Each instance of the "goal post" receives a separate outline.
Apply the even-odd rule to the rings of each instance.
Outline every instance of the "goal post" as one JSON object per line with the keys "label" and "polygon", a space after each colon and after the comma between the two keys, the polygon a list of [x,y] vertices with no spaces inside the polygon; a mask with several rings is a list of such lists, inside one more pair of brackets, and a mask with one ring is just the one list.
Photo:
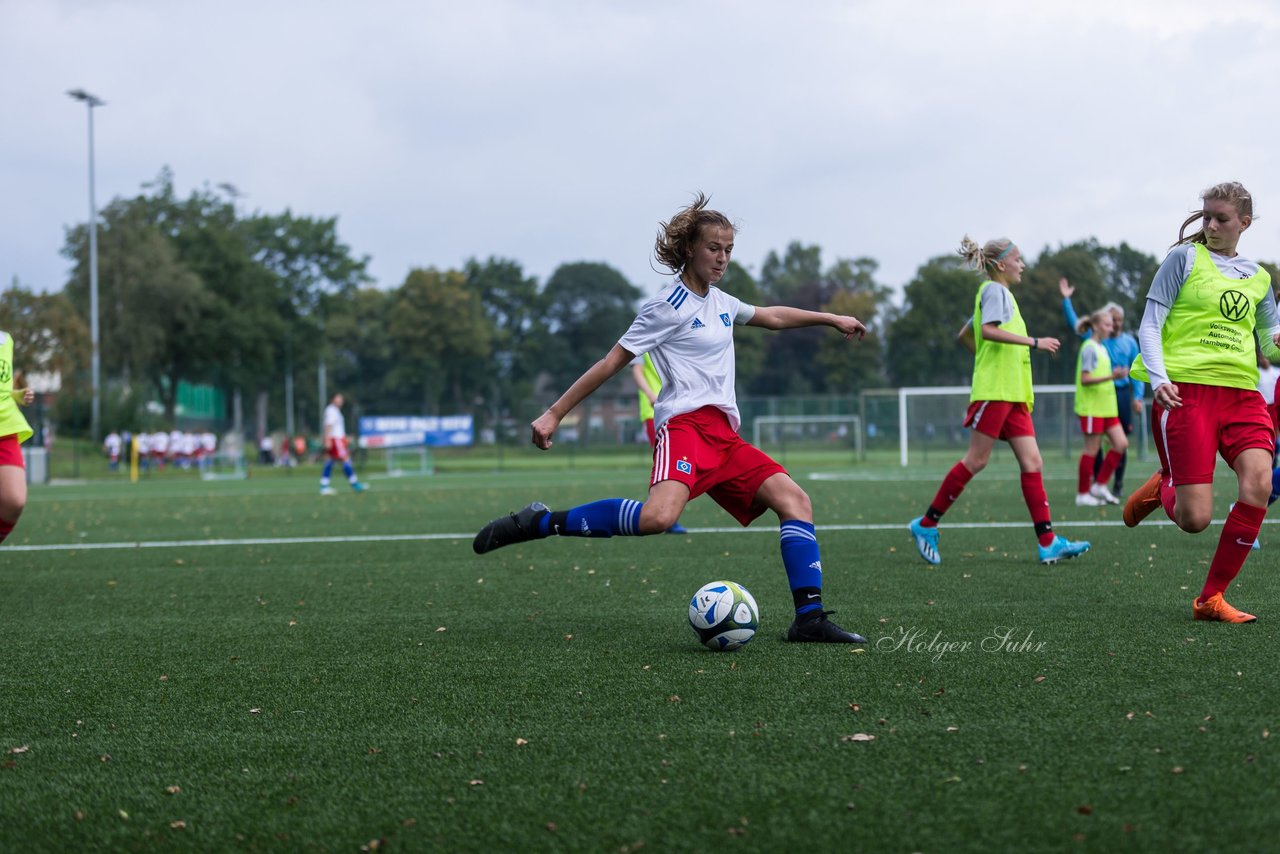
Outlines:
{"label": "goal post", "polygon": [[430,448],[424,444],[415,446],[385,447],[381,449],[385,459],[386,477],[422,476],[433,475],[435,471]]}
{"label": "goal post", "polygon": [[[970,386],[923,386],[899,388],[897,392],[898,408],[899,460],[901,467],[910,466],[910,450],[913,444],[923,444],[927,456],[930,441],[945,446],[949,444],[967,447],[968,441],[960,428],[969,404]],[[1080,443],[1078,423],[1074,414],[1075,385],[1046,384],[1033,386],[1035,401],[1033,417],[1042,451],[1060,444],[1065,457],[1077,453]],[[1147,458],[1146,410],[1134,425],[1132,448],[1139,459]]]}
{"label": "goal post", "polygon": [[788,449],[826,451],[850,448],[856,457],[861,457],[863,450],[862,418],[855,414],[836,415],[771,415],[757,416],[752,419],[752,444],[763,450],[777,447],[783,454]]}

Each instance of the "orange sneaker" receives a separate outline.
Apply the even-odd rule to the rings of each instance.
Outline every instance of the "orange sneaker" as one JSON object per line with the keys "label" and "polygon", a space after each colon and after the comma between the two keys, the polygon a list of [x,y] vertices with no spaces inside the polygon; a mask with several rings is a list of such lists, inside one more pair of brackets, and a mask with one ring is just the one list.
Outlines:
{"label": "orange sneaker", "polygon": [[1135,527],[1161,504],[1160,497],[1160,491],[1163,475],[1162,471],[1157,471],[1140,487],[1129,496],[1124,505],[1122,512],[1124,524],[1129,527]]}
{"label": "orange sneaker", "polygon": [[1233,607],[1225,601],[1221,593],[1217,593],[1202,603],[1197,599],[1193,601],[1194,621],[1219,621],[1233,623],[1248,623],[1256,621],[1256,617]]}

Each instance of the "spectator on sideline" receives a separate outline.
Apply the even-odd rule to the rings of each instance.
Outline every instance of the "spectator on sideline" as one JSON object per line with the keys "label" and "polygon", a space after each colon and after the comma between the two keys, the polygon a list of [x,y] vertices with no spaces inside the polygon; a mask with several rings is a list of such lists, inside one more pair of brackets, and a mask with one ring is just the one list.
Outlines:
{"label": "spectator on sideline", "polygon": [[122,445],[122,440],[120,434],[113,430],[105,437],[103,445],[104,451],[108,459],[110,472],[115,472],[118,470]]}

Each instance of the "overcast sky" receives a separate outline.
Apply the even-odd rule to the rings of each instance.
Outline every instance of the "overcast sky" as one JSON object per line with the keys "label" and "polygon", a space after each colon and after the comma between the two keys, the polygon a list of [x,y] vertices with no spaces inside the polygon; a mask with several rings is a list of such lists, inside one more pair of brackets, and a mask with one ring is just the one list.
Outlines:
{"label": "overcast sky", "polygon": [[1259,220],[1240,245],[1246,256],[1280,259],[1280,4],[1256,0],[1220,4],[1174,0],[1075,0],[1071,2],[887,0],[729,0],[321,2],[122,0],[0,0],[0,285],[60,290],[70,267],[60,253],[66,227],[88,220],[86,107],[64,93],[80,86],[108,102],[95,112],[98,205],[135,194],[167,164],[181,194],[228,181],[241,191],[243,210],[338,218],[339,234],[384,288],[399,285],[412,267],[457,268],[472,256],[513,258],[542,282],[564,261],[607,261],[648,293],[660,282],[650,268],[655,227],[701,189],[739,225],[736,258],[757,273],[766,254],[796,240],[821,246],[825,262],[868,255],[880,262],[880,281],[899,288],[927,258],[952,251],[966,232],[981,240],[1007,234],[1029,252],[1090,237],[1162,255],[1204,186],[1239,179],[1254,193]]}

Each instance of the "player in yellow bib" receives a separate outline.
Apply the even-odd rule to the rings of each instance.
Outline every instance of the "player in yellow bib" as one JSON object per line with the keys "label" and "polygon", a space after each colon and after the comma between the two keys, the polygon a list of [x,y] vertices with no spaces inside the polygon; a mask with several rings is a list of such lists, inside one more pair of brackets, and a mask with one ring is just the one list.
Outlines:
{"label": "player in yellow bib", "polygon": [[33,403],[34,395],[32,389],[20,387],[14,368],[14,341],[8,333],[0,330],[0,544],[11,533],[25,507],[27,496],[26,475],[20,445],[32,436],[32,430],[19,408]]}
{"label": "player in yellow bib", "polygon": [[[655,425],[655,405],[662,386],[662,380],[649,354],[645,353],[632,366],[633,378],[637,385],[639,404],[639,417],[644,426],[651,449],[657,445],[657,435]],[[687,530],[677,521],[666,531],[670,534],[688,534]]]}
{"label": "player in yellow bib", "polygon": [[[1103,343],[1114,334],[1114,320],[1112,311],[1105,307],[1078,321],[1077,331],[1084,336],[1076,367],[1076,390],[1074,412],[1079,418],[1084,441],[1078,468],[1078,485],[1076,501],[1077,506],[1098,506],[1121,503],[1107,487],[1107,481],[1120,463],[1127,448],[1127,438],[1121,418],[1115,382],[1128,378],[1128,368],[1122,365],[1113,368],[1108,350]],[[1104,434],[1110,447],[1099,469],[1094,473],[1095,458],[1100,451]]]}
{"label": "player in yellow bib", "polygon": [[973,318],[961,333],[962,340],[975,354],[970,406],[963,426],[971,428],[969,452],[949,471],[925,514],[909,522],[909,529],[921,557],[930,564],[940,564],[938,521],[959,496],[971,478],[986,467],[997,439],[1007,440],[1021,468],[1021,489],[1034,526],[1040,562],[1050,564],[1085,553],[1091,546],[1088,542],[1074,542],[1054,533],[1042,475],[1043,464],[1030,414],[1034,403],[1030,362],[1031,351],[1057,352],[1059,339],[1030,337],[1010,287],[1020,282],[1026,265],[1017,246],[1005,237],[979,245],[966,236],[959,251],[969,265],[989,277],[978,287]]}
{"label": "player in yellow bib", "polygon": [[[1252,622],[1257,618],[1228,604],[1222,596],[1244,563],[1263,523],[1271,484],[1271,465],[1275,433],[1264,399],[1257,391],[1258,375],[1255,347],[1270,359],[1280,359],[1280,319],[1269,275],[1262,266],[1237,254],[1237,242],[1253,220],[1253,198],[1240,183],[1228,182],[1209,188],[1202,193],[1203,209],[1184,221],[1178,239],[1157,272],[1148,293],[1139,335],[1141,354],[1132,367],[1133,377],[1150,382],[1154,395],[1151,426],[1162,467],[1125,502],[1124,522],[1133,528],[1158,506],[1184,531],[1197,534],[1211,524],[1213,513],[1213,476],[1219,453],[1237,475],[1238,497],[1225,521],[1202,591],[1193,601],[1193,619],[1239,623]],[[1185,237],[1187,227],[1199,221],[1201,228]]]}

